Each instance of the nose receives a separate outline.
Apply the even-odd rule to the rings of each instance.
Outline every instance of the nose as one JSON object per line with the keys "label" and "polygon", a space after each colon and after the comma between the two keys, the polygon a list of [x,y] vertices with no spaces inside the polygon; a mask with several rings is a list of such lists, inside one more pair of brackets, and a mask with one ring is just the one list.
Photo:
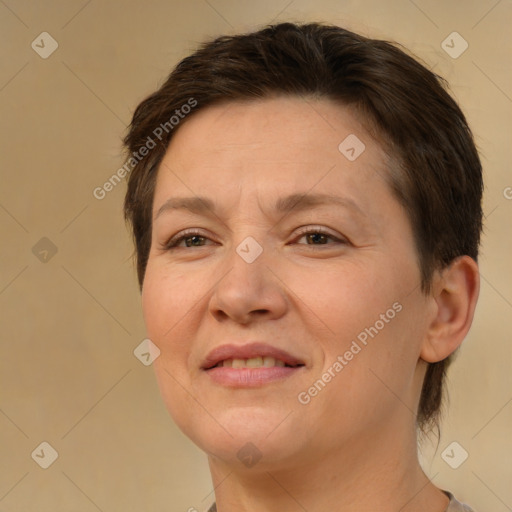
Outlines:
{"label": "nose", "polygon": [[278,277],[279,273],[277,267],[276,258],[269,258],[265,250],[253,261],[243,257],[235,249],[226,257],[229,261],[224,261],[228,270],[215,286],[212,293],[209,304],[209,311],[219,323],[231,320],[237,323],[245,325],[261,319],[269,320],[278,318],[284,315],[288,306],[284,286]]}

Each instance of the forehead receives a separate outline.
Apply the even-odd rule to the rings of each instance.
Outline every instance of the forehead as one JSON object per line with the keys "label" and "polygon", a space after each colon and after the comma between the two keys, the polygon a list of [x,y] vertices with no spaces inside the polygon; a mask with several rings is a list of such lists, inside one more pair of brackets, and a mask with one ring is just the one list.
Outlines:
{"label": "forehead", "polygon": [[[201,180],[201,187],[220,191],[233,186],[234,179],[238,184],[255,187],[265,183],[270,187],[299,187],[314,186],[317,181],[326,179],[322,186],[329,188],[337,178],[342,178],[348,188],[352,182],[363,183],[376,176],[382,180],[387,174],[386,168],[387,158],[381,147],[366,131],[363,125],[352,110],[331,100],[295,97],[277,97],[267,99],[238,102],[230,102],[205,108],[196,112],[180,126],[172,138],[160,168],[158,179],[160,183],[186,176],[193,180]],[[174,183],[181,189],[185,183]]]}

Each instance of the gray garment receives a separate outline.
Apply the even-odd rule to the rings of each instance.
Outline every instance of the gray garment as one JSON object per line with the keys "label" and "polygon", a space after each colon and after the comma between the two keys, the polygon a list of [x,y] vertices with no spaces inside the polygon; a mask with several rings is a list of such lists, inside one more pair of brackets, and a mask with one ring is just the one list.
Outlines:
{"label": "gray garment", "polygon": [[[450,502],[447,509],[446,508],[446,512],[475,512],[472,508],[467,505],[456,500],[454,496],[448,491],[442,491],[449,496]],[[216,508],[215,511],[213,512],[216,512]]]}
{"label": "gray garment", "polygon": [[[447,491],[443,491],[450,499],[449,505],[445,512],[476,512],[467,505],[460,502],[456,500],[456,499],[451,493]],[[217,512],[216,503],[213,503],[211,507],[208,510],[208,512]]]}

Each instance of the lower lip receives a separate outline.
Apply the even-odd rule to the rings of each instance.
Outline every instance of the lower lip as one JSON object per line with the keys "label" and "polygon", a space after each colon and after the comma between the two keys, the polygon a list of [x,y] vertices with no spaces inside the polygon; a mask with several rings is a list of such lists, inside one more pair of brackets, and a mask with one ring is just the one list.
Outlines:
{"label": "lower lip", "polygon": [[249,368],[215,367],[205,371],[213,381],[221,385],[236,388],[244,388],[257,387],[269,383],[285,379],[298,372],[302,367],[271,367]]}

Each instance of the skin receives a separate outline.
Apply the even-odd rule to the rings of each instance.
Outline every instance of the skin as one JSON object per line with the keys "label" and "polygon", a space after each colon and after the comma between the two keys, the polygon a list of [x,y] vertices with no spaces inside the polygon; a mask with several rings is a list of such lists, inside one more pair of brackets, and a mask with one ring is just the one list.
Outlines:
{"label": "skin", "polygon": [[[420,272],[409,219],[387,185],[386,155],[352,111],[329,100],[280,97],[248,102],[236,102],[204,108],[185,121],[175,133],[158,173],[153,208],[152,244],[142,291],[143,311],[149,337],[162,353],[153,363],[163,399],[175,422],[208,456],[219,511],[347,511],[378,510],[382,512],[445,511],[449,500],[424,474],[417,460],[415,416],[427,363],[442,360],[458,348],[470,326],[479,290],[478,267],[470,257],[462,257],[434,276],[433,292],[427,296],[420,291]],[[289,378],[250,389],[232,389],[217,384],[199,367],[209,351],[224,343],[241,344],[259,339],[302,358],[306,366]],[[298,401],[298,393],[308,390],[366,328],[371,326],[397,302],[403,307],[368,343],[306,406]],[[358,209],[337,205],[326,205],[276,214],[272,208],[278,198],[291,194],[325,193],[352,200]],[[212,199],[217,209],[200,215],[181,209],[168,209],[156,215],[167,199],[199,195]],[[354,161],[349,161],[337,147],[351,133],[365,143],[365,151]],[[250,235],[264,250],[254,262],[248,264],[235,250]],[[236,453],[250,441],[262,456],[251,468],[243,464]],[[169,239],[192,227],[203,237],[184,240],[174,249],[165,248]],[[304,236],[298,228],[325,228],[333,238]]]}

